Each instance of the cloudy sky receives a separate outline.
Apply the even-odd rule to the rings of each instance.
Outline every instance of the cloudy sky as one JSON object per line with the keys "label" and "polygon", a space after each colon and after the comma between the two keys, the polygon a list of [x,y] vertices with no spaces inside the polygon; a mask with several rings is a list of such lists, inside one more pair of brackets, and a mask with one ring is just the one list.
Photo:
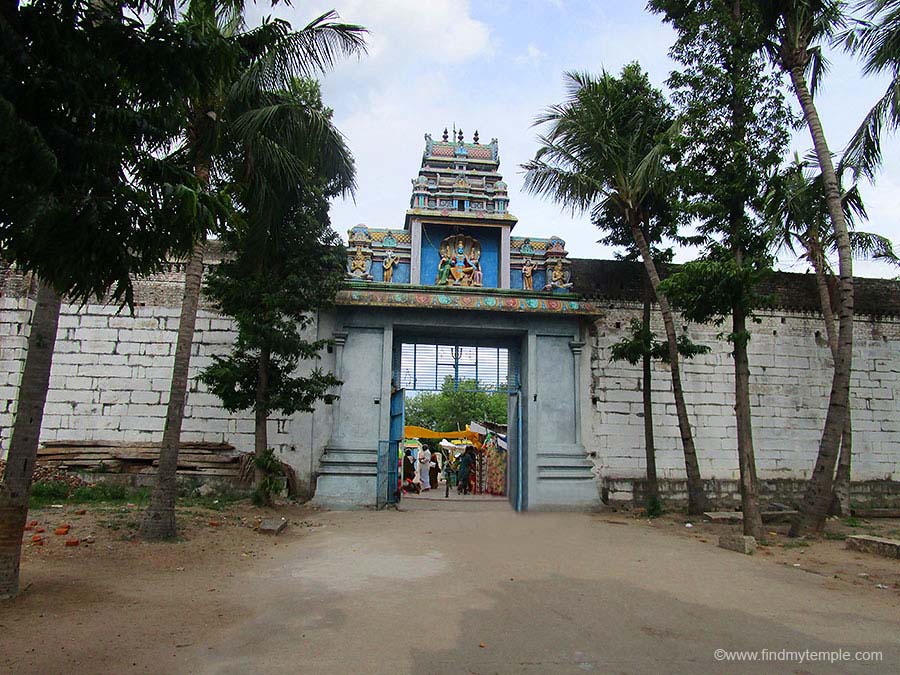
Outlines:
{"label": "cloudy sky", "polygon": [[[335,124],[346,135],[357,162],[359,188],[355,200],[336,201],[332,210],[332,225],[342,233],[359,222],[374,227],[402,227],[411,192],[410,182],[419,168],[426,132],[438,138],[445,126],[462,128],[468,141],[477,129],[483,142],[500,139],[501,171],[510,187],[510,211],[519,218],[515,235],[562,236],[572,257],[610,258],[614,251],[595,243],[599,236],[586,217],[563,211],[555,204],[523,193],[520,165],[532,157],[538,146],[532,120],[544,108],[564,99],[563,73],[568,70],[617,71],[626,63],[636,59],[661,88],[674,65],[667,55],[674,34],[657,16],[644,11],[644,0],[335,0],[327,4],[296,2],[293,7],[277,7],[274,13],[299,27],[326,10],[335,8],[344,20],[369,28],[369,55],[343,63],[322,80],[326,103],[335,110]],[[833,69],[817,101],[832,150],[842,148],[861,118],[886,87],[886,80],[862,78],[856,63],[842,53],[832,54]],[[886,165],[875,186],[863,186],[870,219],[866,228],[900,241],[900,139],[892,138],[885,146]],[[887,265],[860,261],[854,268],[858,276],[896,276]],[[812,146],[805,128],[796,133],[794,149],[804,152]],[[779,267],[802,272],[804,266],[783,255]],[[678,257],[683,260],[692,256],[689,250]]]}

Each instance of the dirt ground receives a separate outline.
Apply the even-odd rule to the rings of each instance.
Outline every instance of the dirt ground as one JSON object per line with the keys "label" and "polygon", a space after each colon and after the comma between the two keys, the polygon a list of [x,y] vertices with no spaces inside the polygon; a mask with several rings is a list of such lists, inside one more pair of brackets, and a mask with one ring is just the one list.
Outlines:
{"label": "dirt ground", "polygon": [[[849,525],[845,519],[832,518],[827,524],[824,538],[816,540],[794,539],[787,537],[788,524],[770,524],[765,526],[767,537],[765,545],[759,546],[755,554],[776,564],[797,568],[807,572],[839,580],[863,590],[878,592],[890,591],[900,599],[900,561],[851,550],[846,547],[846,537],[853,535],[870,535],[900,540],[900,519],[851,519]],[[623,514],[611,514],[606,517],[612,522],[629,522],[689,538],[715,546],[720,534],[729,533],[741,534],[740,524],[710,523],[680,515],[668,515],[651,520]]]}
{"label": "dirt ground", "polygon": [[[184,536],[176,543],[150,545],[133,539],[140,507],[89,508],[83,516],[73,507],[31,512],[48,532],[44,546],[26,545],[20,598],[0,606],[0,671],[16,673],[183,673],[372,673],[641,672],[748,672],[749,664],[717,660],[714,650],[879,651],[880,662],[800,663],[796,658],[756,665],[750,672],[897,672],[900,667],[900,562],[845,550],[841,541],[829,540],[805,546],[784,545],[781,533],[752,557],[716,548],[716,534],[733,526],[700,524],[686,529],[684,518],[668,517],[650,521],[623,514],[513,514],[504,503],[405,501],[400,511],[320,512],[296,505],[277,509],[290,525],[278,538],[253,531],[258,518],[273,514],[241,503],[217,512],[196,507],[181,511]],[[71,524],[69,537],[53,535],[50,525]],[[67,548],[65,538],[93,539]]]}

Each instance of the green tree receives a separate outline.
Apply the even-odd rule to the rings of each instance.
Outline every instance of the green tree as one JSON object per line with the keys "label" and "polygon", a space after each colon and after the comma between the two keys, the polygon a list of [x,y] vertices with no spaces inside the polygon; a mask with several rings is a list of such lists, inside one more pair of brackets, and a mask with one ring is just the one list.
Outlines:
{"label": "green tree", "polygon": [[[202,52],[194,62],[192,89],[175,114],[181,129],[172,141],[177,145],[175,155],[191,170],[202,190],[216,193],[223,182],[248,182],[258,176],[261,183],[252,195],[264,201],[269,193],[262,182],[276,171],[282,176],[302,175],[303,162],[268,137],[272,126],[282,132],[283,107],[266,101],[263,92],[289,88],[294,79],[330,69],[339,55],[359,54],[365,48],[363,27],[334,22],[335,12],[325,13],[297,32],[287,22],[267,19],[260,27],[246,29],[243,1],[188,0],[178,27]],[[177,459],[183,418],[192,343],[203,272],[203,242],[195,247],[186,265],[185,283],[166,418],[156,482],[139,530],[143,538],[152,540],[170,539],[176,535],[175,508]],[[233,164],[226,160],[244,144],[255,144],[258,159],[267,161],[270,172],[238,177],[238,181],[228,174]],[[293,130],[296,135],[306,134],[320,141],[320,148],[328,145],[322,116],[309,114],[305,124]],[[324,154],[324,158],[337,162],[346,161],[342,145]]]}
{"label": "green tree", "polygon": [[[188,251],[193,241],[195,219],[182,217],[194,201],[189,179],[160,160],[155,154],[172,132],[158,112],[180,96],[183,67],[194,52],[166,20],[149,12],[124,15],[87,0],[64,3],[38,0],[29,3],[7,2],[0,7],[0,194],[0,258],[36,278],[38,289],[5,472],[0,490],[0,598],[17,595],[21,545],[62,297],[83,301],[111,293],[111,301],[129,305],[133,302],[132,276],[159,271],[168,256]],[[122,11],[140,9],[137,3],[121,2]]]}
{"label": "green tree", "polygon": [[[239,335],[230,355],[214,358],[214,363],[203,371],[201,378],[223,402],[228,411],[255,410],[255,453],[259,459],[268,450],[267,420],[273,410],[289,416],[299,411],[311,412],[316,401],[325,397],[329,389],[341,383],[332,375],[315,368],[306,376],[294,374],[301,361],[317,359],[328,340],[308,340],[304,331],[315,319],[315,311],[330,306],[344,277],[346,254],[328,219],[328,198],[352,187],[352,174],[321,175],[318,149],[306,147],[308,137],[276,138],[281,147],[309,160],[307,175],[300,181],[274,189],[280,179],[278,174],[261,179],[267,164],[259,161],[252,145],[236,155],[236,175],[245,175],[252,170],[256,178],[240,190],[242,226],[224,235],[224,260],[210,275],[206,290],[224,314],[235,318]],[[331,112],[323,107],[317,83],[296,82],[289,91],[276,93],[281,105],[295,107],[295,113],[305,117],[311,108],[330,118]],[[291,137],[297,125],[286,118],[282,128]],[[270,188],[265,199],[254,193],[257,183]],[[329,185],[327,194],[317,185]],[[261,501],[268,502],[271,498],[265,494]]]}
{"label": "green tree", "polygon": [[765,189],[787,148],[790,113],[785,105],[777,76],[768,70],[760,54],[765,38],[762,17],[754,5],[737,0],[653,0],[649,5],[674,27],[678,36],[670,54],[682,67],[670,76],[674,100],[681,111],[684,131],[679,175],[687,198],[684,207],[706,239],[706,252],[702,260],[686,264],[662,284],[666,292],[689,320],[720,324],[730,317],[732,327],[727,337],[732,344],[735,379],[735,407],[744,533],[760,539],[764,536],[758,500],[749,385],[750,372],[747,348],[750,337],[747,320],[753,320],[753,309],[763,302],[754,289],[772,265],[762,214]]}
{"label": "green tree", "polygon": [[407,425],[419,426],[436,431],[453,431],[462,430],[472,421],[487,421],[506,425],[508,410],[508,394],[504,391],[487,391],[474,380],[460,380],[457,387],[452,376],[447,376],[439,392],[423,392],[407,398],[405,404],[405,420]]}
{"label": "green tree", "polygon": [[[642,364],[642,389],[647,485],[647,496],[646,507],[648,515],[659,515],[661,511],[656,465],[652,400],[652,360],[659,360],[668,364],[668,344],[656,339],[655,333],[650,330],[651,308],[649,293],[646,293],[643,305],[642,320],[632,319],[627,336],[611,346],[610,361],[625,361],[632,365]],[[679,354],[687,359],[710,352],[710,347],[693,343],[686,334],[682,334],[677,338]]]}
{"label": "green tree", "polygon": [[838,177],[814,99],[814,93],[827,66],[819,43],[831,40],[845,24],[846,3],[841,0],[770,0],[759,4],[766,9],[769,28],[768,51],[774,61],[789,77],[811,136],[816,157],[821,171],[824,196],[836,243],[839,275],[838,354],[835,364],[826,418],[815,464],[800,509],[800,513],[791,529],[791,536],[821,532],[832,504],[834,472],[849,410],[849,401],[852,366],[854,297],[851,241],[842,203]]}
{"label": "green tree", "polygon": [[619,78],[604,72],[597,78],[581,73],[567,73],[570,96],[565,103],[553,106],[537,119],[535,125],[547,125],[547,132],[539,137],[541,145],[534,159],[523,166],[526,171],[525,189],[533,193],[542,194],[578,211],[591,211],[593,222],[603,229],[622,230],[638,251],[660,307],[667,339],[675,403],[685,460],[690,514],[702,513],[706,504],[693,436],[684,398],[674,320],[667,297],[660,289],[660,277],[646,232],[659,221],[667,223],[671,214],[670,191],[673,185],[670,138],[674,130],[672,110],[660,92],[651,86],[647,77],[636,63],[625,66]]}

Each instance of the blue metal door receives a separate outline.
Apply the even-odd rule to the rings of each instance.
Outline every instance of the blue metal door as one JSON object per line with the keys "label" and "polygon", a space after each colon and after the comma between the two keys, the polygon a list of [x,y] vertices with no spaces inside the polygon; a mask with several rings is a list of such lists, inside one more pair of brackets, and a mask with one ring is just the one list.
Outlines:
{"label": "blue metal door", "polygon": [[405,390],[401,389],[392,393],[390,403],[389,439],[379,443],[377,471],[377,506],[381,508],[389,504],[394,504],[398,502],[400,497],[399,472],[401,445],[404,439],[405,414],[404,410],[405,402]]}
{"label": "blue metal door", "polygon": [[509,391],[507,437],[508,451],[507,492],[510,503],[516,511],[523,511],[526,506],[525,473],[525,464],[523,456],[522,433],[522,410],[521,391]]}

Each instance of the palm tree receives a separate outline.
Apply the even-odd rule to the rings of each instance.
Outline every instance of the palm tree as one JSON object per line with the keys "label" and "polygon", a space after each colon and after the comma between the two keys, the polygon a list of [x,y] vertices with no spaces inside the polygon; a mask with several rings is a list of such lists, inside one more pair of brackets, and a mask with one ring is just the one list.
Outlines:
{"label": "palm tree", "polygon": [[[335,22],[337,15],[333,11],[323,14],[298,31],[292,31],[288,22],[267,19],[261,26],[249,30],[245,27],[242,2],[238,0],[189,0],[180,26],[206,48],[209,54],[198,62],[193,94],[178,113],[183,121],[177,154],[191,167],[200,187],[212,190],[228,165],[223,160],[238,139],[257,139],[260,153],[275,164],[280,164],[282,176],[296,170],[296,162],[277,144],[267,141],[266,130],[270,124],[277,124],[281,108],[261,101],[260,91],[289,87],[293,78],[326,71],[333,66],[337,56],[359,54],[365,50],[364,29],[359,26]],[[151,540],[169,539],[176,535],[175,506],[177,461],[184,410],[192,343],[202,278],[204,246],[201,241],[195,248],[186,265],[184,293],[175,353],[172,379],[155,486],[141,525],[141,536]],[[321,134],[322,128],[311,125],[295,129],[296,134]]]}
{"label": "palm tree", "polygon": [[885,129],[894,131],[900,128],[900,0],[867,0],[855,3],[857,8],[865,11],[865,20],[858,23],[856,27],[845,34],[845,41],[849,49],[863,57],[863,72],[867,75],[889,73],[891,79],[884,93],[865,117],[849,143],[844,157],[869,178],[873,178],[882,162],[881,136]]}
{"label": "palm tree", "polygon": [[[4,156],[0,168],[0,257],[24,273],[31,273],[37,293],[5,473],[0,489],[0,598],[17,594],[20,552],[62,297],[82,302],[111,293],[113,301],[133,305],[132,277],[159,271],[169,255],[182,255],[192,245],[192,226],[179,219],[180,209],[173,206],[187,195],[182,176],[164,165],[155,154],[171,133],[154,112],[180,95],[179,83],[184,56],[177,53],[189,47],[167,23],[148,13],[128,22],[87,0],[70,3],[5,3],[0,18],[0,141]],[[173,181],[166,193],[176,199],[164,199],[162,181]],[[119,5],[135,10],[135,3]]]}
{"label": "palm tree", "polygon": [[[294,350],[301,351],[299,332],[309,321],[309,312],[332,298],[343,275],[344,255],[327,217],[327,198],[355,192],[354,160],[340,132],[331,124],[331,111],[322,104],[319,86],[315,81],[295,80],[284,90],[260,91],[252,109],[270,111],[263,126],[254,114],[243,113],[237,119],[231,172],[239,182],[235,187],[243,226],[225,239],[236,258],[221,265],[211,280],[209,289],[224,313],[237,317],[239,334],[248,333],[242,352],[258,352],[254,402],[238,396],[233,376],[240,359],[221,359],[201,377],[232,401],[231,411],[253,406],[255,413],[255,453],[259,458],[268,448],[267,417],[273,409],[271,375],[277,371],[281,390],[294,383],[293,395],[278,394],[284,403],[280,410],[307,409],[316,399],[313,393],[334,384],[329,378],[291,379],[290,374],[299,358],[292,358]],[[290,359],[281,354],[278,365],[272,361],[273,343],[292,355]],[[292,366],[286,374],[278,369],[288,361]],[[225,373],[224,379],[209,373]]]}
{"label": "palm tree", "polygon": [[[828,226],[828,215],[823,196],[822,174],[812,171],[812,162],[795,157],[794,162],[777,177],[767,197],[767,217],[774,232],[773,241],[782,248],[799,255],[807,261],[815,274],[828,345],[836,364],[838,357],[838,332],[834,316],[835,288],[834,273],[827,257],[836,250],[834,231]],[[852,459],[852,416],[848,408],[846,424],[842,434],[841,445],[833,487],[833,511],[839,515],[850,516],[850,474]],[[849,234],[855,258],[877,259],[900,264],[890,241],[881,235],[852,229]],[[857,185],[841,192],[844,214],[850,228],[858,218],[864,220],[867,216]],[[838,166],[838,177],[845,173],[843,166]]]}
{"label": "palm tree", "polygon": [[526,190],[552,198],[575,210],[592,212],[592,221],[604,227],[624,228],[639,253],[660,307],[666,333],[674,395],[685,460],[690,514],[699,514],[705,509],[706,501],[681,381],[680,359],[673,315],[667,298],[659,289],[660,277],[645,231],[658,217],[669,218],[666,197],[671,175],[667,162],[669,134],[673,131],[671,112],[661,93],[654,89],[636,63],[623,68],[621,79],[604,72],[598,79],[583,73],[566,73],[570,95],[568,101],[552,107],[535,121],[535,125],[550,125],[547,133],[539,137],[542,146],[533,160],[524,165]]}
{"label": "palm tree", "polygon": [[815,153],[821,172],[825,203],[833,229],[839,265],[839,298],[837,351],[827,414],[815,465],[800,508],[800,513],[791,528],[791,536],[821,532],[832,503],[834,471],[849,409],[849,395],[852,364],[854,301],[852,259],[852,248],[837,175],[824,131],[813,97],[816,86],[827,67],[819,42],[831,39],[844,24],[845,3],[840,0],[773,0],[769,5],[769,17],[771,21],[771,41],[768,50],[774,61],[789,76],[813,142]]}

